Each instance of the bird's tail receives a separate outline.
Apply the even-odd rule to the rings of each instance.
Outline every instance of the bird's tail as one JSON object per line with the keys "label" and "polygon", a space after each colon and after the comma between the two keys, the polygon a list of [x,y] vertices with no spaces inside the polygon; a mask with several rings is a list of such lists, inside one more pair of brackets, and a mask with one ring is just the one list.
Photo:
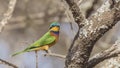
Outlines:
{"label": "bird's tail", "polygon": [[21,54],[27,51],[22,50],[24,51],[17,52],[13,54],[12,53],[12,57],[18,55],[19,54]]}

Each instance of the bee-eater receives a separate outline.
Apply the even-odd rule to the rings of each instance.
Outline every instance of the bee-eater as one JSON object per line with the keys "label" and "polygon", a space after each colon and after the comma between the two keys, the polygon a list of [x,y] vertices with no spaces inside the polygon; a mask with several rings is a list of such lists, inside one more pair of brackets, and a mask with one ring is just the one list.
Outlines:
{"label": "bee-eater", "polygon": [[59,36],[60,24],[56,22],[53,22],[50,26],[49,31],[45,34],[38,40],[22,51],[16,53],[11,56],[14,56],[25,52],[36,51],[41,50],[45,50],[47,53],[49,48],[50,47],[55,44],[58,40]]}

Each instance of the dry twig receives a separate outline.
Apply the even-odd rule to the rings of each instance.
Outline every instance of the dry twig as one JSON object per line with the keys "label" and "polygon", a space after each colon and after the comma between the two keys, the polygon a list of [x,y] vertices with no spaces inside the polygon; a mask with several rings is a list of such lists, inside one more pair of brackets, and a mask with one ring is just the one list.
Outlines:
{"label": "dry twig", "polygon": [[39,64],[38,59],[38,53],[39,52],[35,51],[36,59],[36,68],[38,68],[38,62]]}
{"label": "dry twig", "polygon": [[66,56],[58,54],[52,53],[47,53],[49,54],[45,54],[45,56],[52,56],[61,58],[65,59]]}
{"label": "dry twig", "polygon": [[0,23],[0,33],[2,31],[4,27],[8,22],[8,21],[12,16],[12,14],[14,10],[17,0],[10,0],[9,2],[8,9],[4,14],[2,19]]}
{"label": "dry twig", "polygon": [[2,59],[0,59],[0,63],[5,64],[14,68],[19,68],[17,66],[13,64]]}

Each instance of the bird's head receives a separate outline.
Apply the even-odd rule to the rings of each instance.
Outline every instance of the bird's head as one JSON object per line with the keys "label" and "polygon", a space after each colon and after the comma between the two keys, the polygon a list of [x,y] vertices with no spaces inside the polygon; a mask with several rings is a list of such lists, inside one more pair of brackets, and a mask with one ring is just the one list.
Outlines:
{"label": "bird's head", "polygon": [[53,22],[50,26],[50,30],[55,31],[59,31],[60,29],[60,24],[57,22]]}

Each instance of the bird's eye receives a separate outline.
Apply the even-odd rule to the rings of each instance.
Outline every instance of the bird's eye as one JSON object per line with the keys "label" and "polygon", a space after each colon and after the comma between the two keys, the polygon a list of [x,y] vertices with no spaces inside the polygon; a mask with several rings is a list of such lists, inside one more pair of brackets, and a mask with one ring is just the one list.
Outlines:
{"label": "bird's eye", "polygon": [[54,27],[54,25],[51,26]]}

